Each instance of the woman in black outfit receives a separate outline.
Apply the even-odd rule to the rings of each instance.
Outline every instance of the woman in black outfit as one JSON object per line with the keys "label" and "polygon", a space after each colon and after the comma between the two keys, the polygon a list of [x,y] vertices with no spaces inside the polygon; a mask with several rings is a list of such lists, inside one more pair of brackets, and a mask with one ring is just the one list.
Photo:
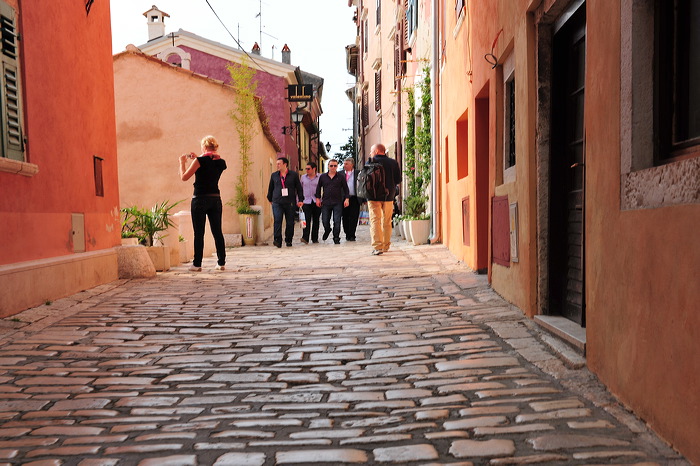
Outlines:
{"label": "woman in black outfit", "polygon": [[[214,237],[217,255],[217,270],[224,270],[226,257],[224,237],[222,231],[222,204],[218,182],[223,171],[227,168],[226,163],[217,152],[218,144],[214,136],[205,136],[201,142],[202,154],[197,156],[193,153],[181,155],[179,171],[182,181],[186,181],[195,175],[194,192],[191,204],[191,212],[194,235],[194,257],[192,265],[188,270],[198,272],[202,270],[201,266],[204,246],[204,237],[206,218],[208,217],[211,231]],[[185,168],[187,158],[193,159],[189,167]]]}

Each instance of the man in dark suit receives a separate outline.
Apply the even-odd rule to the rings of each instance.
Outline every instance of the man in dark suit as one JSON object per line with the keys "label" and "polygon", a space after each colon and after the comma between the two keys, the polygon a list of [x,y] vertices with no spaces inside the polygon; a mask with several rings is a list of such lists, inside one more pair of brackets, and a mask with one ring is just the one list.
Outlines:
{"label": "man in dark suit", "polygon": [[357,195],[357,172],[355,169],[355,162],[353,158],[346,158],[344,162],[344,169],[338,173],[345,178],[348,186],[349,194],[349,205],[343,208],[342,215],[342,220],[343,230],[345,233],[347,241],[356,241],[356,231],[359,219],[360,207],[361,202]]}
{"label": "man in dark suit", "polygon": [[304,195],[298,172],[288,170],[289,160],[284,157],[279,157],[276,163],[278,170],[271,174],[268,190],[267,198],[272,204],[274,222],[273,231],[273,245],[281,249],[282,243],[282,226],[283,218],[286,222],[284,236],[287,247],[291,247],[294,230],[294,220],[296,208],[303,206]]}

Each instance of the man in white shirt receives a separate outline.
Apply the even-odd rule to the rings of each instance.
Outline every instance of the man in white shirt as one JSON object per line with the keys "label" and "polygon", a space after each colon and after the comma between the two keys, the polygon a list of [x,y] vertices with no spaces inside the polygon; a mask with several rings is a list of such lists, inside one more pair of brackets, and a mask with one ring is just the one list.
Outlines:
{"label": "man in white shirt", "polygon": [[347,158],[344,162],[344,169],[338,173],[346,178],[350,196],[348,206],[343,208],[342,219],[343,230],[345,233],[347,241],[356,241],[356,231],[358,223],[360,210],[360,200],[357,196],[357,173],[355,169],[355,162],[353,158]]}

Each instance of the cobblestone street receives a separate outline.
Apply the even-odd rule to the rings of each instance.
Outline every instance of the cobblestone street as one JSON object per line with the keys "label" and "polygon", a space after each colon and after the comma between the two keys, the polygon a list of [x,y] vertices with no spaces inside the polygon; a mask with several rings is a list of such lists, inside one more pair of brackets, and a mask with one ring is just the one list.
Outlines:
{"label": "cobblestone street", "polygon": [[485,276],[473,274],[441,245],[415,247],[399,240],[386,255],[371,256],[366,225],[360,227],[357,243],[302,245],[295,236],[294,248],[247,247],[230,250],[226,271],[214,271],[215,259],[205,257],[203,273],[191,273],[182,265],[149,280],[122,280],[32,309],[0,323],[0,464],[73,465],[182,465],[395,464],[428,465],[540,464],[565,465],[602,464],[689,465],[605,390],[586,369],[570,369],[542,342],[536,326],[489,289]]}

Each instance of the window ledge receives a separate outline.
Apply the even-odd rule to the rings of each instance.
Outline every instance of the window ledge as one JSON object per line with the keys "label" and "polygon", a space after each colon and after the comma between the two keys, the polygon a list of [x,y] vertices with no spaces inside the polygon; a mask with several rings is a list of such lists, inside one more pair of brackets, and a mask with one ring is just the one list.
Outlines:
{"label": "window ledge", "polygon": [[683,160],[656,167],[648,168],[621,175],[621,210],[633,210],[664,207],[673,205],[692,204],[700,204],[700,157]]}
{"label": "window ledge", "polygon": [[0,157],[0,172],[6,172],[15,174],[19,174],[24,176],[31,177],[35,175],[40,171],[38,165],[33,164]]}

